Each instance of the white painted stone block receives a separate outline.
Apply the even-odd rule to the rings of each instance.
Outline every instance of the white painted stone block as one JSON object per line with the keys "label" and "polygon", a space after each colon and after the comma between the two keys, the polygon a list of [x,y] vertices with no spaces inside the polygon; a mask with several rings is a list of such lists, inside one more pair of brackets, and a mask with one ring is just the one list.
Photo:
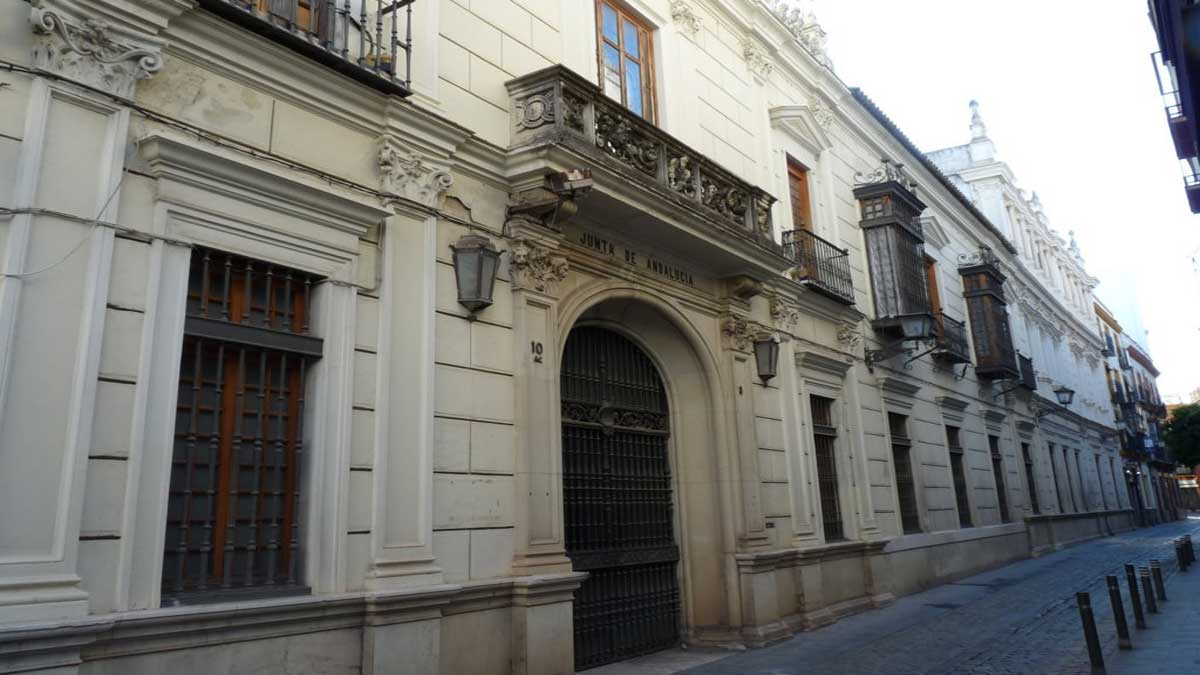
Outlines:
{"label": "white painted stone block", "polygon": [[437,363],[466,367],[471,366],[471,323],[457,316],[438,313],[435,317],[435,359]]}
{"label": "white painted stone block", "polygon": [[127,461],[107,459],[88,459],[84,503],[81,529],[81,535],[121,535],[126,483]]}
{"label": "white painted stone block", "polygon": [[434,453],[434,471],[467,473],[470,469],[471,439],[471,422],[467,420],[448,418],[435,418]]}
{"label": "white painted stone block", "polygon": [[471,12],[484,21],[525,44],[530,43],[531,19],[530,14],[511,0],[471,0],[470,5]]}
{"label": "white painted stone block", "polygon": [[104,331],[99,372],[103,376],[126,380],[135,380],[138,375],[138,364],[143,315],[139,312],[116,310],[110,308],[106,310]]}
{"label": "white painted stone block", "polygon": [[511,421],[513,414],[512,378],[504,375],[438,365],[436,371],[435,413],[443,415],[495,421]]}
{"label": "white painted stone block", "polygon": [[443,36],[496,64],[501,62],[500,30],[454,2],[445,1],[439,3],[441,14],[439,26]]}
{"label": "white painted stone block", "polygon": [[441,674],[446,675],[464,675],[470,673],[506,673],[511,667],[511,634],[512,630],[511,611],[508,607],[451,615],[443,618],[441,636]]}
{"label": "white painted stone block", "polygon": [[515,454],[515,432],[511,425],[472,421],[470,425],[470,469],[472,473],[481,473],[512,474]]}
{"label": "white painted stone block", "polygon": [[119,567],[121,541],[117,539],[80,540],[78,552],[79,559],[78,564],[82,587],[88,594],[89,611],[94,614],[110,612],[116,609],[116,583]]}
{"label": "white painted stone block", "polygon": [[351,591],[364,589],[364,580],[371,558],[371,533],[348,533],[346,537],[347,556],[346,561],[346,577],[345,582],[347,590]]}
{"label": "white painted stone block", "polygon": [[513,530],[509,528],[498,529],[470,530],[470,579],[486,579],[506,576],[511,573],[511,564],[513,557]]}
{"label": "white painted stone block", "polygon": [[352,467],[373,467],[374,463],[375,433],[375,412],[368,410],[353,409],[351,415],[351,453],[350,462]]}
{"label": "white painted stone block", "polygon": [[470,530],[443,530],[433,532],[432,542],[436,564],[442,568],[445,581],[450,583],[466,581],[470,578]]}
{"label": "white painted stone block", "polygon": [[355,350],[353,359],[354,371],[353,394],[353,405],[374,409],[376,405],[376,388],[377,358],[375,354]]}
{"label": "white painted stone block", "polygon": [[91,440],[91,455],[129,456],[130,440],[135,389],[135,385],[121,382],[99,381],[97,385],[96,401]]}
{"label": "white painted stone block", "polygon": [[513,331],[509,328],[483,323],[477,321],[470,324],[470,353],[471,365],[481,368],[512,372],[514,351],[513,346]]}
{"label": "white painted stone block", "polygon": [[358,294],[355,318],[356,323],[355,330],[355,344],[356,348],[372,351],[377,351],[378,347],[379,327],[379,301],[375,298]]}
{"label": "white painted stone block", "polygon": [[349,501],[347,527],[349,531],[362,531],[370,529],[373,488],[373,471],[350,471],[349,482]]}
{"label": "white painted stone block", "polygon": [[150,246],[146,243],[118,237],[114,241],[112,269],[109,286],[109,303],[124,308],[142,310],[146,310],[147,272]]}
{"label": "white painted stone block", "polygon": [[318,166],[335,175],[365,184],[376,184],[378,180],[377,154],[379,145],[375,137],[355,130],[281,101],[276,101],[271,133],[271,151],[312,166]]}

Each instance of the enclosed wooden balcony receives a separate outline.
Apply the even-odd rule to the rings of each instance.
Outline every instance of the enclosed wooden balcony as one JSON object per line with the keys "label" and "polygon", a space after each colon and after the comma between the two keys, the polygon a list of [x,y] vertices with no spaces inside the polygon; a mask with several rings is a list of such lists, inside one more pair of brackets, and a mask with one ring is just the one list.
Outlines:
{"label": "enclosed wooden balcony", "polygon": [[563,66],[553,66],[507,82],[513,118],[509,158],[509,179],[516,184],[539,185],[548,172],[590,169],[595,187],[581,206],[579,217],[615,234],[653,246],[659,246],[700,265],[714,276],[729,274],[781,274],[793,265],[774,236],[771,211],[774,197],[602,93],[601,88]]}
{"label": "enclosed wooden balcony", "polygon": [[1019,385],[1029,391],[1036,391],[1038,387],[1036,372],[1031,358],[1023,355],[1018,355],[1017,358],[1019,365]]}
{"label": "enclosed wooden balcony", "polygon": [[971,325],[971,332],[977,360],[975,370],[977,377],[987,380],[1012,379],[1025,374],[1018,369],[1016,353],[1011,333],[1004,292],[1005,276],[1001,273],[999,260],[990,249],[984,247],[973,254],[961,256],[959,271],[963,279],[964,296]]}
{"label": "enclosed wooden balcony", "polygon": [[412,6],[416,0],[273,0],[197,0],[200,7],[311,59],[331,69],[387,94],[405,97],[410,96],[412,39],[411,28]]}
{"label": "enclosed wooden balcony", "polygon": [[832,243],[804,229],[794,229],[783,232],[783,247],[785,256],[794,261],[795,265],[792,271],[793,278],[815,291],[846,305],[853,305],[855,301],[848,250],[839,248]]}

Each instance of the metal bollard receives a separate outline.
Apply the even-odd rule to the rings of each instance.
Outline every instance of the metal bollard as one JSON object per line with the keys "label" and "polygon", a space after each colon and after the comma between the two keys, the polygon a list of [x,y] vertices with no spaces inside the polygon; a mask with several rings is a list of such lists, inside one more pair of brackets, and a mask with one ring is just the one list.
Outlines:
{"label": "metal bollard", "polygon": [[1177,564],[1180,572],[1186,572],[1186,564],[1185,555],[1183,551],[1183,545],[1181,539],[1176,539],[1174,542],[1175,553],[1177,558]]}
{"label": "metal bollard", "polygon": [[1123,650],[1132,649],[1132,645],[1118,581],[1116,575],[1107,575],[1106,580],[1118,636],[1119,648]]}
{"label": "metal bollard", "polygon": [[1134,566],[1128,563],[1124,567],[1133,611],[1135,619],[1135,625],[1137,629],[1146,629],[1148,624],[1146,624],[1135,574]]}
{"label": "metal bollard", "polygon": [[1090,595],[1085,592],[1079,592],[1076,596],[1091,664],[1091,673],[1096,674],[1102,674],[1106,672],[1093,613],[1090,602]]}
{"label": "metal bollard", "polygon": [[1145,567],[1138,568],[1138,575],[1141,581],[1147,609],[1149,614],[1154,614],[1158,613],[1157,604],[1155,600],[1154,591],[1151,580],[1149,569]]}
{"label": "metal bollard", "polygon": [[1165,591],[1165,586],[1162,573],[1161,565],[1158,560],[1150,560],[1150,569],[1156,592],[1157,600],[1163,602],[1167,602],[1167,597]]}

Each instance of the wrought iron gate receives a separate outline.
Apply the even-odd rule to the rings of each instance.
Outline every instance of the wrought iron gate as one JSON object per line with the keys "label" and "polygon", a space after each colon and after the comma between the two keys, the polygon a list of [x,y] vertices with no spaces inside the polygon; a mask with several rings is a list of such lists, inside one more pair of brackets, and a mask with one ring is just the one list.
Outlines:
{"label": "wrought iron gate", "polygon": [[574,608],[575,667],[579,670],[670,647],[678,642],[680,601],[676,569],[679,556],[673,533],[673,502],[667,447],[669,432],[666,396],[659,374],[650,359],[631,341],[605,328],[583,327],[574,329],[568,337],[561,372],[564,496],[567,552],[577,570],[591,573],[577,593]]}

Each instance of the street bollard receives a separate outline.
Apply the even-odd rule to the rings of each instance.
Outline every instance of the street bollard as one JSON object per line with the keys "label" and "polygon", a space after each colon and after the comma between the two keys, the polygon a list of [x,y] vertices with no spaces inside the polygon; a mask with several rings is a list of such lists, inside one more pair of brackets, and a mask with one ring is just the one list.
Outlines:
{"label": "street bollard", "polygon": [[1158,602],[1167,602],[1167,597],[1165,591],[1165,586],[1162,573],[1161,565],[1158,560],[1150,560],[1150,569],[1155,588]]}
{"label": "street bollard", "polygon": [[1106,580],[1118,636],[1119,648],[1123,650],[1132,649],[1132,644],[1124,610],[1118,580],[1115,575],[1107,575]]}
{"label": "street bollard", "polygon": [[1142,589],[1148,613],[1153,614],[1158,613],[1157,605],[1154,594],[1149,569],[1145,567],[1138,568],[1138,575],[1142,584]]}
{"label": "street bollard", "polygon": [[1128,563],[1124,567],[1133,611],[1135,619],[1135,625],[1137,629],[1146,629],[1148,624],[1146,624],[1135,574],[1134,566]]}
{"label": "street bollard", "polygon": [[1189,567],[1196,560],[1192,542],[1191,535],[1185,535],[1183,538],[1185,546],[1185,552]]}
{"label": "street bollard", "polygon": [[1085,592],[1077,592],[1077,601],[1091,664],[1091,673],[1096,674],[1102,674],[1106,672],[1093,613],[1090,602],[1090,595]]}
{"label": "street bollard", "polygon": [[1175,553],[1177,560],[1177,565],[1180,572],[1186,572],[1186,562],[1183,550],[1183,545],[1181,540],[1177,539],[1174,542]]}

